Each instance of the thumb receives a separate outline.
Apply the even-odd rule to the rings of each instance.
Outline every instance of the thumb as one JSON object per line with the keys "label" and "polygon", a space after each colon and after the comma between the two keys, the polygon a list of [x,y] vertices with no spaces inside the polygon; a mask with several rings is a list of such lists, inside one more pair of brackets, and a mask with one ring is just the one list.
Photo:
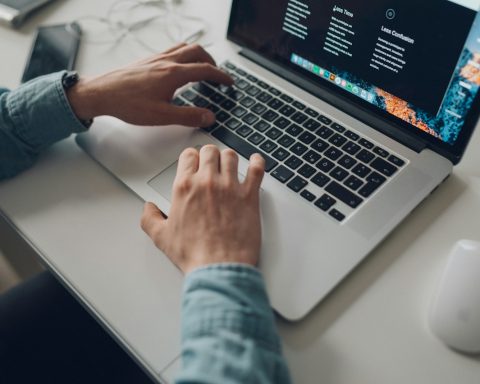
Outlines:
{"label": "thumb", "polygon": [[162,113],[162,120],[164,120],[166,124],[176,124],[188,126],[193,127],[199,127],[204,128],[214,124],[216,120],[215,114],[209,110],[204,108],[177,106],[173,105],[169,105]]}
{"label": "thumb", "polygon": [[163,231],[166,224],[167,220],[166,216],[160,210],[156,205],[150,202],[147,202],[144,207],[144,208],[141,220],[141,227],[145,233],[155,241],[156,241]]}

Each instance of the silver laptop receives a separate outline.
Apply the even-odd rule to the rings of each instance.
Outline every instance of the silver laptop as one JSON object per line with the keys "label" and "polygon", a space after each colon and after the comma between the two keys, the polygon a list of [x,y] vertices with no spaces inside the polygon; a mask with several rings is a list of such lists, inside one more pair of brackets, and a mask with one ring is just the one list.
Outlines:
{"label": "silver laptop", "polygon": [[221,148],[232,147],[241,155],[239,178],[246,174],[249,154],[259,151],[266,159],[267,173],[262,186],[263,241],[260,268],[264,276],[273,307],[281,316],[292,321],[301,319],[334,289],[411,211],[446,179],[461,158],[479,117],[480,20],[477,16],[477,1],[426,0],[422,2],[374,0],[365,8],[363,2],[323,0],[233,0],[227,39],[212,50],[219,65],[236,79],[234,88],[203,83],[192,84],[180,90],[173,101],[176,105],[194,105],[211,109],[217,114],[217,123],[205,130],[175,126],[141,128],[107,117],[97,119],[90,132],[77,136],[79,145],[141,198],[155,202],[165,213],[169,211],[177,158],[183,149],[213,143]]}

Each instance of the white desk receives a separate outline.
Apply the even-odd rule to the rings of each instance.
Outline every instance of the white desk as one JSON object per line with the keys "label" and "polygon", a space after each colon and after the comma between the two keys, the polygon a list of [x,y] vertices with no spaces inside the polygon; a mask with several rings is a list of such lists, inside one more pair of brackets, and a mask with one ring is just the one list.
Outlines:
{"label": "white desk", "polygon": [[[461,356],[445,348],[427,329],[426,316],[431,297],[451,246],[459,237],[480,240],[480,211],[480,132],[476,133],[463,163],[455,169],[455,174],[408,218],[348,279],[303,322],[295,324],[278,321],[291,371],[296,383],[360,384],[367,383],[471,384],[480,382],[480,359]],[[172,350],[179,351],[180,274],[154,247],[138,226],[143,203],[80,150],[71,138],[46,152],[35,167],[13,180],[0,184],[0,207],[23,236],[35,246],[44,262],[55,271],[105,326],[152,372],[157,372],[168,360]],[[100,14],[111,1],[71,0],[60,2],[32,20],[22,33],[0,28],[0,49],[2,53],[0,84],[15,87],[18,83],[29,48],[35,24],[39,22],[63,22],[88,13]],[[77,67],[84,73],[94,73],[131,61],[149,53],[128,38],[119,47],[111,48],[84,44]],[[211,29],[206,39],[210,41],[224,37],[230,2],[219,0],[189,0],[190,13],[210,19]],[[162,376],[168,380],[179,366],[176,361]],[[160,35],[162,46],[167,47],[170,43]]]}

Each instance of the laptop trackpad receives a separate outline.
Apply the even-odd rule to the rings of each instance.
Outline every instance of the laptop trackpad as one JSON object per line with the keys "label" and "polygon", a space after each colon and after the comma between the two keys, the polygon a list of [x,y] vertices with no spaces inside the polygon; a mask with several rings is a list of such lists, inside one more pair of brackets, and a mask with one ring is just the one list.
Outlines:
{"label": "laptop trackpad", "polygon": [[[149,181],[148,184],[163,197],[171,203],[172,201],[172,187],[176,176],[178,161],[175,161],[172,165],[165,169],[159,174]],[[245,180],[245,176],[238,172],[238,177],[240,182],[243,182]]]}

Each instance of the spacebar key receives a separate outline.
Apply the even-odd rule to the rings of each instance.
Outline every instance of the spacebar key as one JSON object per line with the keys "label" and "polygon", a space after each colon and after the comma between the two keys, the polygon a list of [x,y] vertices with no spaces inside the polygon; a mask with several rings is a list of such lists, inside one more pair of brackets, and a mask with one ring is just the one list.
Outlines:
{"label": "spacebar key", "polygon": [[353,208],[357,208],[364,200],[355,195],[351,192],[339,184],[333,181],[325,189],[325,190],[346,204]]}
{"label": "spacebar key", "polygon": [[278,163],[270,157],[266,155],[250,144],[246,141],[242,139],[224,127],[221,127],[212,133],[212,137],[213,136],[228,146],[234,149],[241,155],[247,159],[249,159],[252,154],[257,153],[261,154],[265,160],[266,164],[265,169],[267,173],[274,168]]}

